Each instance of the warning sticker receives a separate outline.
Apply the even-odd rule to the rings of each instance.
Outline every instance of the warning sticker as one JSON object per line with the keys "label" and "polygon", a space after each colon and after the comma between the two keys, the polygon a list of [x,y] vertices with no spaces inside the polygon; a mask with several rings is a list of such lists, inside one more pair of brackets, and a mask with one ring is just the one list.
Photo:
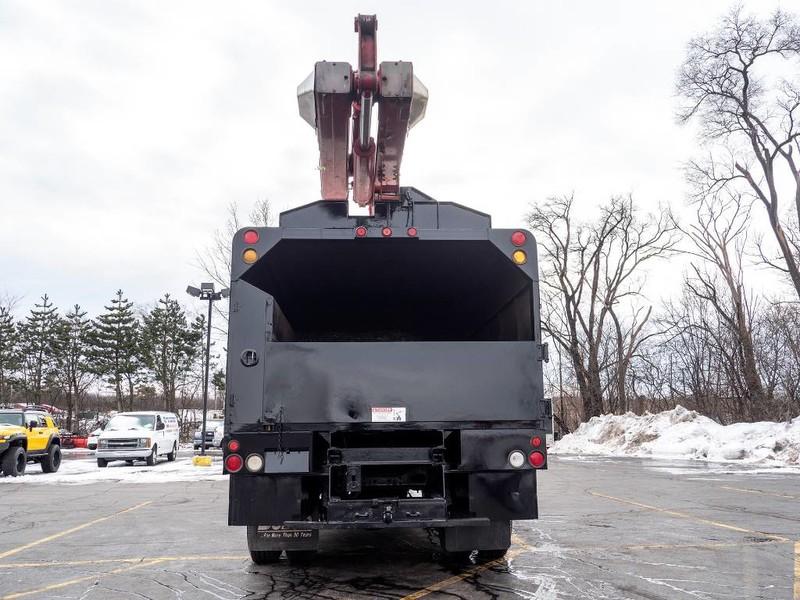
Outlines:
{"label": "warning sticker", "polygon": [[371,410],[372,422],[406,422],[406,407],[372,407]]}

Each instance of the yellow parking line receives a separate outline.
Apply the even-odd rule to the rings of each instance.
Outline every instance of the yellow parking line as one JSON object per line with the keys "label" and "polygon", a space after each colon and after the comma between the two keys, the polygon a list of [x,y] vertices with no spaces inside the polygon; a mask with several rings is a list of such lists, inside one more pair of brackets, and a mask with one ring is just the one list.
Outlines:
{"label": "yellow parking line", "polygon": [[105,576],[122,573],[143,567],[158,564],[165,561],[157,559],[146,560],[130,566],[122,567],[107,572],[102,574],[94,574],[64,581],[52,584],[35,589],[12,593],[8,595],[4,596],[0,600],[11,600],[58,589]]}
{"label": "yellow parking line", "polygon": [[242,560],[250,557],[247,555],[190,555],[183,556],[144,558],[134,558],[106,559],[79,561],[65,561],[58,563],[21,563],[17,564],[9,563],[0,565],[0,568],[26,567],[63,566],[72,566],[98,564],[106,564],[116,562],[132,562],[136,564],[117,568],[107,572],[97,573],[52,584],[36,589],[13,593],[3,596],[0,600],[10,600],[63,588],[93,579],[99,579],[107,576],[126,572],[143,567],[169,562],[180,561],[209,560]]}
{"label": "yellow parking line", "polygon": [[789,499],[800,500],[800,496],[785,494],[774,492],[766,492],[764,491],[746,488],[742,488],[727,486],[720,486],[720,488],[728,490],[761,495],[783,498]]}
{"label": "yellow parking line", "polygon": [[401,598],[401,600],[416,600],[443,589],[502,563],[526,551],[526,548],[517,548],[508,552],[505,557],[477,565],[459,574],[432,584],[426,587]]}
{"label": "yellow parking line", "polygon": [[3,559],[23,551],[42,544],[50,542],[54,540],[91,526],[105,521],[117,516],[128,513],[151,504],[153,501],[147,501],[139,504],[106,516],[98,518],[93,520],[71,528],[12,549],[0,553],[0,559]]}
{"label": "yellow parking line", "polygon": [[605,494],[589,491],[590,495],[603,498],[660,513],[701,523],[708,525],[733,531],[761,536],[777,541],[786,542],[790,542],[790,539],[782,536],[748,529],[712,520],[706,519],[682,512],[671,510]]}
{"label": "yellow parking line", "polygon": [[768,544],[781,544],[792,543],[792,540],[785,540],[769,539],[762,541],[751,541],[745,542],[741,541],[731,542],[717,542],[689,544],[650,544],[628,545],[614,547],[596,548],[599,549],[605,549],[642,550],[655,550],[692,549],[709,549],[740,548],[746,546],[758,546]]}
{"label": "yellow parking line", "polygon": [[793,600],[800,600],[800,542],[796,542],[794,548],[794,581]]}
{"label": "yellow parking line", "polygon": [[243,554],[239,555],[201,555],[179,556],[121,558],[99,559],[92,559],[69,561],[44,561],[21,563],[0,563],[0,569],[29,568],[64,567],[98,565],[118,563],[137,563],[148,560],[171,561],[217,560],[241,560],[248,559],[250,555]]}
{"label": "yellow parking line", "polygon": [[495,560],[477,565],[459,574],[443,580],[434,583],[426,587],[401,598],[401,600],[416,600],[443,589],[502,563],[519,555],[525,552],[535,550],[531,546],[524,542],[522,538],[515,534],[512,534],[512,542],[518,546],[507,553],[506,556]]}

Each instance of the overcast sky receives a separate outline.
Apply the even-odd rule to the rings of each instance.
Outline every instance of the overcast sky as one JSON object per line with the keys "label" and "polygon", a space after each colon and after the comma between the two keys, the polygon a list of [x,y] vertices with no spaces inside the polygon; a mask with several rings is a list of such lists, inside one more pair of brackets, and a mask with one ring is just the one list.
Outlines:
{"label": "overcast sky", "polygon": [[[354,14],[377,12],[379,60],[408,59],[431,93],[426,119],[413,130],[407,142],[401,180],[441,200],[458,202],[493,215],[495,226],[518,226],[529,203],[573,190],[585,211],[614,194],[633,193],[643,207],[684,203],[683,161],[698,152],[692,131],[675,124],[673,86],[689,37],[711,28],[730,5],[729,1],[613,2],[233,2],[113,1],[37,2],[0,0],[0,293],[19,297],[24,311],[45,291],[64,309],[77,302],[95,314],[120,286],[137,303],[148,304],[167,291],[190,303],[182,290],[203,278],[194,260],[225,216],[225,206],[233,200],[246,209],[258,199],[269,198],[278,211],[318,200],[317,146],[313,130],[297,115],[295,90],[319,59],[357,62]],[[758,12],[767,13],[778,4],[759,1]]]}

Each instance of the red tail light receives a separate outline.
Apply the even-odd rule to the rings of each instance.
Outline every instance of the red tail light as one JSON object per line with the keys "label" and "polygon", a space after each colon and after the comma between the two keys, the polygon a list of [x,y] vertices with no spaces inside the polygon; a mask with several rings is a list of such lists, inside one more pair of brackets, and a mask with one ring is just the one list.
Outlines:
{"label": "red tail light", "polygon": [[417,229],[414,227],[409,227],[407,230],[407,235],[410,237],[417,237],[418,233]]}
{"label": "red tail light", "polygon": [[532,467],[536,468],[540,468],[544,465],[545,461],[545,457],[543,453],[536,451],[530,453],[529,457],[529,461]]}
{"label": "red tail light", "polygon": [[228,450],[232,452],[236,452],[239,450],[240,446],[238,440],[233,439],[228,442]]}
{"label": "red tail light", "polygon": [[511,239],[513,245],[517,246],[521,246],[525,244],[526,240],[526,236],[524,232],[520,231],[517,231],[512,234]]}
{"label": "red tail light", "polygon": [[530,443],[532,447],[537,448],[541,447],[542,443],[542,439],[539,436],[535,436],[531,438]]}
{"label": "red tail light", "polygon": [[227,472],[235,473],[242,469],[243,461],[241,456],[237,454],[231,454],[226,457],[225,461],[225,465]]}
{"label": "red tail light", "polygon": [[257,231],[253,230],[249,230],[244,233],[243,237],[245,244],[252,245],[257,243],[259,239],[259,235]]}
{"label": "red tail light", "polygon": [[391,237],[392,235],[392,229],[389,227],[386,227],[382,228],[382,235],[385,237]]}
{"label": "red tail light", "polygon": [[359,226],[355,229],[355,233],[356,237],[363,238],[367,236],[367,228],[363,226]]}

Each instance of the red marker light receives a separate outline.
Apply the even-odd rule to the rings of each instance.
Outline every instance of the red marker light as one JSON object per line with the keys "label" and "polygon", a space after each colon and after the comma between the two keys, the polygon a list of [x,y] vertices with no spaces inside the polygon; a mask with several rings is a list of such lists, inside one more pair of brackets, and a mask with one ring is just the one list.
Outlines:
{"label": "red marker light", "polygon": [[409,227],[407,230],[407,235],[410,237],[417,237],[418,233],[417,229],[414,227]]}
{"label": "red marker light", "polygon": [[535,468],[539,468],[543,466],[545,462],[545,457],[543,453],[537,451],[533,451],[529,456],[529,461],[531,465]]}
{"label": "red marker light", "polygon": [[526,240],[526,236],[524,232],[520,231],[517,231],[512,234],[511,239],[513,245],[517,246],[521,246],[525,244]]}
{"label": "red marker light", "polygon": [[239,441],[234,439],[229,441],[228,446],[229,451],[233,452],[237,452],[239,450],[240,446],[240,445]]}
{"label": "red marker light", "polygon": [[531,438],[530,442],[532,447],[537,448],[539,448],[542,444],[542,440],[539,436],[535,436]]}
{"label": "red marker light", "polygon": [[259,235],[257,231],[253,230],[249,230],[244,233],[243,237],[245,244],[252,245],[257,243],[259,239]]}
{"label": "red marker light", "polygon": [[228,471],[233,473],[237,472],[241,469],[243,465],[243,461],[241,456],[237,454],[231,454],[226,457],[225,462],[225,466]]}
{"label": "red marker light", "polygon": [[363,226],[358,226],[355,230],[355,234],[357,238],[362,238],[367,236],[367,228]]}
{"label": "red marker light", "polygon": [[392,235],[392,229],[389,227],[386,227],[382,228],[382,233],[383,237],[391,237]]}

